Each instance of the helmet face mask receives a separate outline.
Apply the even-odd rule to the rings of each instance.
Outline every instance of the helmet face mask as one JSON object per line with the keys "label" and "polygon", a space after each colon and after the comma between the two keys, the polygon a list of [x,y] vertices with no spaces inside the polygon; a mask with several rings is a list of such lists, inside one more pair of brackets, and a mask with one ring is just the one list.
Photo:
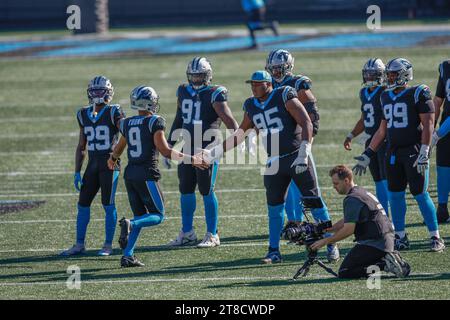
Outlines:
{"label": "helmet face mask", "polygon": [[156,113],[158,112],[160,108],[159,101],[159,97],[155,90],[151,87],[145,86],[138,86],[131,91],[130,98],[130,107],[135,110]]}
{"label": "helmet face mask", "polygon": [[266,62],[266,69],[271,75],[275,81],[280,83],[284,80],[286,76],[292,73],[294,65],[294,59],[292,55],[286,50],[279,49],[274,51],[270,52]]}
{"label": "helmet face mask", "polygon": [[190,61],[187,67],[186,73],[189,84],[195,89],[199,89],[205,86],[209,85],[212,79],[212,69],[211,65],[207,59],[203,57],[196,57],[191,61]]}
{"label": "helmet face mask", "polygon": [[407,60],[403,58],[396,58],[389,61],[386,68],[387,78],[387,87],[390,89],[394,89],[400,87],[405,87],[409,81],[413,80],[413,68],[411,63]]}
{"label": "helmet face mask", "polygon": [[109,79],[103,76],[98,76],[93,79],[89,83],[87,91],[87,95],[89,100],[89,103],[98,105],[101,104],[105,104],[109,103],[112,99],[114,94],[114,89]]}
{"label": "helmet face mask", "polygon": [[362,70],[363,86],[365,87],[369,87],[382,86],[386,85],[386,79],[385,66],[382,61],[378,58],[374,58],[368,60],[365,64]]}

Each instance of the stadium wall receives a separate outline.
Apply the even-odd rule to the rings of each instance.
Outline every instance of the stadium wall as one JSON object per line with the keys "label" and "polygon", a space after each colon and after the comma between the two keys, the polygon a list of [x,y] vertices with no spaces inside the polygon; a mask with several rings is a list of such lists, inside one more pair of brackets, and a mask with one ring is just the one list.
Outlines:
{"label": "stadium wall", "polygon": [[[109,0],[109,18],[111,27],[134,27],[158,25],[164,26],[175,25],[197,25],[242,23],[245,17],[240,5],[240,0],[209,1],[205,0],[125,0]],[[295,21],[300,22],[314,19],[325,20],[365,20],[367,5],[376,4],[382,8],[382,17],[389,18],[401,18],[416,17],[421,18],[448,17],[450,12],[450,2],[445,0],[409,0],[405,1],[391,0],[355,0],[351,1],[339,0],[267,0],[268,16],[282,22]],[[45,28],[50,29],[60,29],[65,28],[67,16],[66,7],[81,0],[0,0],[0,30],[6,30],[23,29],[28,30]]]}

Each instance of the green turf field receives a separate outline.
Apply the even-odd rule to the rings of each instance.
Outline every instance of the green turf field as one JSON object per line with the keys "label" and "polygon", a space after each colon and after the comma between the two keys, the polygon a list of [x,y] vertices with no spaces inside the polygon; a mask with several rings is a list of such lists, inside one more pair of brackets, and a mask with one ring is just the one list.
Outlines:
{"label": "green turf field", "polygon": [[[262,181],[258,168],[225,164],[219,172],[216,188],[219,201],[219,229],[222,246],[204,250],[193,248],[172,250],[160,247],[176,236],[180,227],[180,213],[176,170],[163,170],[162,186],[165,193],[167,218],[160,226],[142,231],[136,254],[147,266],[143,268],[121,269],[119,262],[121,254],[118,249],[112,257],[100,258],[95,255],[103,242],[104,231],[103,212],[99,198],[94,201],[87,239],[88,255],[65,259],[57,256],[60,251],[74,243],[77,196],[72,181],[77,133],[76,110],[86,102],[86,89],[89,79],[102,73],[111,79],[115,88],[114,102],[121,103],[128,115],[132,115],[128,98],[130,90],[139,84],[147,84],[155,88],[161,96],[161,114],[171,124],[175,111],[175,91],[179,83],[185,81],[185,68],[191,56],[165,57],[92,59],[22,60],[0,61],[0,200],[46,200],[45,204],[36,209],[0,215],[0,299],[11,299],[239,299],[436,299],[449,298],[450,286],[450,250],[440,253],[429,253],[428,235],[414,201],[408,197],[407,229],[413,247],[403,255],[412,265],[412,275],[406,279],[383,277],[380,290],[368,290],[365,280],[351,281],[336,280],[318,268],[313,268],[306,279],[294,282],[290,278],[305,258],[304,248],[282,244],[284,263],[272,266],[262,265],[259,260],[266,254],[268,233],[266,205]],[[426,83],[435,91],[438,64],[448,56],[448,48],[420,48],[416,49],[295,53],[297,71],[310,76],[321,113],[321,128],[313,147],[323,193],[334,219],[340,219],[343,198],[333,191],[327,173],[332,166],[341,163],[352,164],[352,157],[362,152],[362,147],[355,144],[351,153],[345,151],[341,144],[359,116],[358,90],[361,82],[361,67],[370,56],[378,56],[385,61],[396,56],[405,56],[414,64],[415,83]],[[253,71],[264,67],[266,53],[238,52],[209,55],[214,69],[214,81],[229,88],[229,103],[238,121],[242,119],[242,103],[251,93],[244,81]],[[66,288],[67,267],[75,264],[81,268],[81,290],[70,290]],[[116,198],[118,217],[131,215],[122,178]],[[202,236],[205,229],[202,198],[197,197],[198,203],[195,224],[198,235]],[[436,199],[436,184],[433,159],[430,181],[430,194]],[[368,175],[356,181],[373,190],[371,179]],[[450,226],[441,227],[441,233],[450,244]],[[345,253],[353,245],[349,239],[341,245],[341,253]]]}

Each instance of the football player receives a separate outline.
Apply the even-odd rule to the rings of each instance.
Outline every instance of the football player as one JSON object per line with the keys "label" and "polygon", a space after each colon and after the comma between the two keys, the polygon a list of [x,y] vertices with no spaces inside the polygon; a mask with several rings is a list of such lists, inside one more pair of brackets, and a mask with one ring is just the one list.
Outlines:
{"label": "football player", "polygon": [[159,107],[159,97],[153,88],[146,86],[137,86],[130,94],[131,108],[138,111],[138,115],[124,119],[120,123],[120,131],[122,135],[108,161],[109,170],[114,170],[116,163],[127,145],[128,164],[125,170],[124,177],[130,205],[134,218],[130,219],[122,218],[119,223],[121,227],[119,242],[120,246],[124,251],[121,261],[121,267],[139,267],[144,265],[134,254],[134,249],[139,235],[142,228],[158,225],[164,220],[164,199],[159,185],[160,173],[158,167],[159,151],[164,157],[188,162],[197,165],[191,156],[172,150],[168,145],[164,134],[165,126],[165,120],[157,114]]}
{"label": "football player", "polygon": [[[310,118],[313,125],[313,138],[318,132],[320,119],[317,104],[317,100],[312,91],[312,82],[306,75],[293,75],[294,62],[294,58],[289,51],[282,49],[278,49],[270,52],[267,58],[265,68],[272,77],[272,82],[273,88],[285,86],[289,86],[296,89],[299,101],[303,104]],[[286,211],[289,222],[303,220],[303,211],[301,197],[301,193],[294,182],[292,181],[289,187],[286,199]],[[325,221],[330,220],[328,211],[325,202],[323,208],[317,208],[312,210],[312,214],[317,221]],[[328,260],[335,261],[339,259],[339,252],[336,245],[331,244],[327,247],[328,251]],[[311,161],[314,161],[311,154]]]}
{"label": "football player", "polygon": [[[435,112],[435,118],[437,123],[442,112],[439,129],[433,133],[433,140],[432,144],[437,145],[436,161],[437,167],[437,182],[438,200],[437,217],[439,223],[449,222],[450,218],[448,208],[448,199],[450,191],[450,134],[448,134],[450,131],[450,61],[443,61],[439,67],[439,78],[436,93],[433,101],[436,109]],[[441,113],[441,108],[443,109]]]}
{"label": "football player", "polygon": [[[365,143],[366,148],[370,145],[371,139],[377,130],[381,122],[383,112],[380,100],[381,93],[384,91],[386,79],[385,72],[385,66],[381,59],[377,58],[370,58],[364,65],[362,71],[363,87],[360,91],[359,95],[361,103],[361,116],[351,132],[346,137],[344,143],[344,148],[349,151],[351,150],[351,143],[353,138],[364,132],[367,139]],[[378,150],[373,156],[370,161],[369,168],[375,184],[377,197],[386,212],[389,216],[388,206],[388,194],[385,165],[386,149],[386,141],[383,141]]]}
{"label": "football player", "polygon": [[209,150],[204,150],[204,161],[209,162],[219,159],[226,151],[231,149],[243,142],[249,129],[256,128],[258,133],[263,137],[263,143],[269,157],[264,178],[264,183],[268,208],[269,224],[269,252],[262,261],[266,263],[276,263],[282,260],[279,247],[281,231],[283,227],[285,199],[289,184],[293,179],[303,196],[320,197],[317,181],[315,166],[311,158],[311,146],[313,126],[306,110],[298,99],[296,90],[289,86],[283,86],[273,89],[271,75],[265,71],[256,71],[246,83],[250,83],[253,96],[244,102],[244,118],[238,130],[222,144],[220,144]]}
{"label": "football player", "polygon": [[444,242],[440,237],[437,223],[436,210],[427,190],[428,186],[429,162],[429,150],[434,123],[435,112],[430,90],[426,85],[409,86],[408,82],[413,79],[413,68],[410,62],[402,57],[390,60],[386,67],[387,81],[387,89],[380,96],[383,112],[382,119],[379,127],[368,147],[360,156],[355,158],[358,162],[353,169],[355,173],[360,175],[364,173],[375,153],[387,136],[386,170],[392,218],[395,228],[395,244],[396,250],[403,250],[408,249],[410,245],[405,230],[406,203],[405,194],[406,187],[409,183],[409,190],[416,200],[429,232],[431,239],[431,250],[437,252],[443,251],[445,247]]}
{"label": "football player", "polygon": [[266,22],[266,5],[264,0],[241,0],[241,5],[247,16],[247,27],[251,36],[252,42],[251,48],[257,48],[258,46],[256,39],[255,31],[267,29],[271,29],[276,37],[279,35],[279,25],[278,21],[274,21]]}
{"label": "football player", "polygon": [[[87,93],[90,105],[79,110],[77,114],[77,119],[80,129],[78,145],[75,154],[75,165],[74,184],[75,188],[79,193],[78,210],[76,232],[76,242],[74,246],[60,254],[66,256],[81,254],[85,252],[85,239],[87,228],[90,218],[90,206],[99,189],[101,189],[101,199],[105,212],[105,240],[103,248],[97,253],[102,256],[109,256],[112,252],[112,246],[117,220],[117,214],[115,204],[115,195],[119,173],[119,169],[112,171],[107,168],[107,161],[113,146],[117,141],[120,119],[124,118],[124,114],[120,106],[110,104],[114,94],[114,89],[109,79],[103,76],[98,76],[91,80],[88,86]],[[80,174],[85,155],[87,150],[89,160],[82,179]]]}
{"label": "football player", "polygon": [[[177,92],[177,112],[171,128],[168,141],[171,147],[179,140],[179,132],[182,131],[182,137],[185,143],[183,149],[185,153],[194,154],[208,145],[216,143],[216,136],[207,137],[211,132],[218,131],[222,120],[228,129],[236,130],[238,126],[227,103],[227,89],[222,86],[211,84],[212,76],[212,68],[210,62],[204,57],[196,57],[188,63],[186,72],[188,83],[179,86]],[[182,227],[177,238],[170,242],[168,246],[176,246],[193,245],[198,241],[194,230],[193,223],[194,213],[196,209],[196,199],[195,190],[197,185],[203,198],[207,231],[203,239],[197,246],[201,248],[214,247],[220,245],[220,240],[217,232],[218,216],[218,202],[214,190],[218,169],[218,162],[214,162],[207,170],[200,170],[187,163],[178,164],[179,190],[181,194],[180,200],[181,204]]]}

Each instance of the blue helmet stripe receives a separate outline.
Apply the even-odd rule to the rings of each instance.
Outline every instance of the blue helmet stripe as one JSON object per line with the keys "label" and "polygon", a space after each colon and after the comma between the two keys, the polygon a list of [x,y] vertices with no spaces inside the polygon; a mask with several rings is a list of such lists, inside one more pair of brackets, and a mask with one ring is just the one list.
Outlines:
{"label": "blue helmet stripe", "polygon": [[199,57],[195,57],[193,63],[192,67],[193,71],[196,71],[194,72],[198,71],[198,68],[199,62],[201,58]]}
{"label": "blue helmet stripe", "polygon": [[271,64],[274,56],[279,50],[274,50],[270,55],[269,60],[269,64]]}

